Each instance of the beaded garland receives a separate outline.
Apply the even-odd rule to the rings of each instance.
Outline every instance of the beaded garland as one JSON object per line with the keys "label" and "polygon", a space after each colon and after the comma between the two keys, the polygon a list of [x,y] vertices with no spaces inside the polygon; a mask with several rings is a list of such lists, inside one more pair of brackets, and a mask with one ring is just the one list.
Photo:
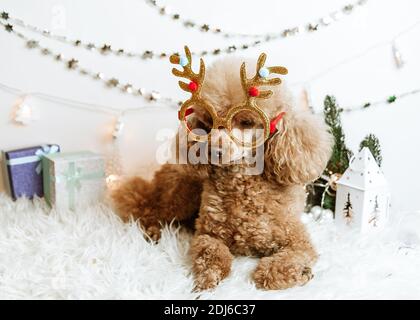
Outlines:
{"label": "beaded garland", "polygon": [[173,13],[169,8],[161,3],[161,1],[153,0],[143,0],[148,4],[157,10],[161,16],[169,16],[174,21],[181,23],[184,28],[191,29],[193,28],[204,33],[210,33],[228,38],[233,38],[264,39],[268,41],[274,40],[281,36],[285,37],[294,36],[305,31],[309,33],[316,31],[321,27],[325,27],[330,25],[334,22],[339,20],[344,15],[350,15],[358,8],[366,4],[369,0],[357,0],[346,4],[337,10],[330,13],[316,20],[307,23],[302,26],[298,26],[278,31],[277,30],[270,32],[258,34],[243,33],[237,32],[229,32],[218,26],[215,26],[209,23],[201,23],[193,21],[192,19],[183,17],[180,13]]}
{"label": "beaded garland", "polygon": [[[352,13],[359,7],[363,6],[368,0],[358,0],[344,6],[340,9],[329,14],[324,17],[303,25],[258,35],[235,33],[228,33],[219,28],[214,28],[207,24],[198,25],[190,20],[184,20],[180,18],[180,14],[171,15],[174,20],[183,21],[183,25],[188,28],[197,27],[203,32],[213,32],[217,34],[223,35],[227,38],[238,37],[247,38],[249,41],[245,43],[235,44],[231,44],[225,47],[215,48],[193,53],[191,54],[200,56],[211,55],[218,55],[224,53],[228,54],[233,53],[239,50],[246,50],[260,45],[269,42],[298,35],[304,33],[312,33],[328,26],[341,19],[342,15],[348,15]],[[141,52],[134,52],[127,49],[115,47],[111,44],[100,44],[93,41],[84,41],[80,39],[76,39],[61,35],[56,34],[50,30],[36,26],[26,22],[21,19],[12,17],[7,11],[0,14],[0,18],[11,23],[5,29],[9,31],[13,30],[13,25],[17,25],[31,32],[35,32],[45,37],[91,51],[96,51],[104,55],[113,54],[117,56],[121,56],[145,60],[156,59],[166,59],[172,53],[164,52],[155,52],[154,50],[148,49]],[[156,0],[144,0],[157,9],[164,15],[169,11],[164,7],[159,5]]]}
{"label": "beaded garland", "polygon": [[160,101],[169,105],[177,105],[179,102],[169,97],[163,97],[157,90],[148,90],[142,87],[137,87],[130,83],[126,83],[115,77],[107,77],[103,72],[90,70],[81,65],[77,59],[69,57],[65,57],[63,54],[56,52],[49,48],[42,46],[40,42],[31,39],[21,32],[14,29],[12,25],[5,24],[0,19],[0,28],[2,27],[7,31],[24,41],[28,50],[39,50],[43,56],[51,57],[55,62],[64,64],[68,70],[77,72],[81,75],[103,83],[108,89],[118,89],[123,93],[143,98],[147,101],[151,102]]}

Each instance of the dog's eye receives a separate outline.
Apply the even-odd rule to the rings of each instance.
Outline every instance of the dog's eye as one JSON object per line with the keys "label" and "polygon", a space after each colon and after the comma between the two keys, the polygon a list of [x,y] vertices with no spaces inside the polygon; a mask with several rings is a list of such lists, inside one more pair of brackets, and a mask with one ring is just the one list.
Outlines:
{"label": "dog's eye", "polygon": [[255,122],[253,120],[245,119],[240,121],[240,125],[243,127],[249,127],[247,128],[254,126]]}

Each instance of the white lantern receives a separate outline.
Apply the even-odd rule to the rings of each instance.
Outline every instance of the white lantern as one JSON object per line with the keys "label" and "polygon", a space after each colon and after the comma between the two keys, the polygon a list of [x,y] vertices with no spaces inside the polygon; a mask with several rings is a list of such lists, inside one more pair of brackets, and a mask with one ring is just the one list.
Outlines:
{"label": "white lantern", "polygon": [[337,183],[337,188],[335,214],[335,219],[338,226],[347,229],[358,229],[364,232],[370,230],[376,230],[382,228],[388,220],[390,203],[390,195],[387,181],[369,149],[365,147],[361,150],[359,154],[353,157],[350,161],[349,167]]}

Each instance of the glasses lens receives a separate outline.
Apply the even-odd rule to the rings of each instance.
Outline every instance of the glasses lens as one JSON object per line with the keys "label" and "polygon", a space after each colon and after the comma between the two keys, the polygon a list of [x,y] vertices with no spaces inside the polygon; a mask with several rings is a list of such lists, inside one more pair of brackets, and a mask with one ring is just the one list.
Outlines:
{"label": "glasses lens", "polygon": [[199,106],[192,106],[186,113],[186,117],[184,118],[184,122],[186,127],[192,135],[192,137],[207,137],[211,130],[213,125],[213,120],[210,113],[204,108]]}
{"label": "glasses lens", "polygon": [[265,122],[261,115],[255,111],[249,110],[244,110],[237,113],[233,116],[231,124],[232,128],[231,134],[233,139],[237,142],[247,147],[259,145],[264,143],[265,137],[264,132],[265,126]]}

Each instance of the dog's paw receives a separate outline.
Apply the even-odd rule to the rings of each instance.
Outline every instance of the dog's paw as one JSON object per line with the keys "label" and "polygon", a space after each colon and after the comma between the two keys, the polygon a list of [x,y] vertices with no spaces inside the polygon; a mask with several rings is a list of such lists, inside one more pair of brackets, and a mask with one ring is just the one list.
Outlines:
{"label": "dog's paw", "polygon": [[190,253],[192,257],[193,265],[193,273],[195,277],[195,282],[196,290],[198,291],[210,289],[216,287],[219,282],[228,276],[230,272],[233,257],[228,248],[221,240],[212,237],[208,235],[199,235],[194,237],[190,249]]}
{"label": "dog's paw", "polygon": [[215,268],[210,268],[200,273],[195,275],[195,286],[194,291],[198,292],[215,288],[223,278],[222,271],[222,270]]}
{"label": "dog's paw", "polygon": [[156,242],[160,239],[161,235],[161,227],[156,225],[146,226],[148,227],[140,225],[144,233],[146,239],[152,241],[152,242]]}
{"label": "dog's paw", "polygon": [[288,263],[282,259],[275,257],[264,257],[260,262],[253,274],[253,278],[257,288],[268,290],[280,290],[290,288],[298,285],[301,286],[305,284],[313,278],[311,268],[307,267],[302,267],[301,265]]}
{"label": "dog's paw", "polygon": [[305,267],[302,272],[301,280],[300,285],[304,285],[308,282],[314,278],[314,276],[310,267]]}

